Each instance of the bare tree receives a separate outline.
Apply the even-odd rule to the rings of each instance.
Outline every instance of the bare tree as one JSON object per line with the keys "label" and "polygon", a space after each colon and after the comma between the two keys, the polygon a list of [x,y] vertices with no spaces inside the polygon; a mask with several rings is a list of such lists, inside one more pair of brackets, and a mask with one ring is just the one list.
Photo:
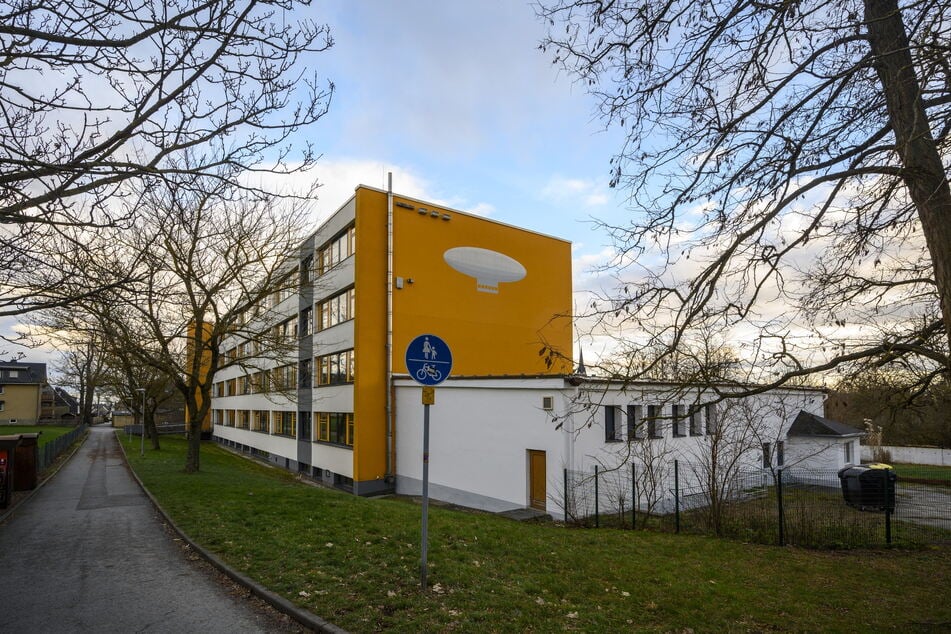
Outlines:
{"label": "bare tree", "polygon": [[[611,162],[611,183],[630,192],[631,222],[605,224],[617,246],[617,258],[607,266],[618,283],[596,300],[592,312],[625,334],[634,331],[673,350],[705,328],[750,340],[741,357],[776,386],[792,378],[837,368],[849,373],[866,366],[890,366],[911,358],[923,370],[913,379],[923,386],[949,371],[948,336],[951,331],[951,201],[947,162],[951,152],[951,20],[948,3],[932,0],[899,5],[896,0],[655,2],[621,3],[608,0],[550,0],[537,9],[551,27],[541,47],[596,96],[605,124],[625,129],[627,139]],[[647,274],[636,271],[644,262],[651,262]]]}
{"label": "bare tree", "polygon": [[[122,293],[102,292],[90,306],[107,338],[117,342],[136,361],[165,375],[185,398],[189,444],[185,471],[198,471],[202,423],[209,416],[214,372],[237,364],[249,368],[263,359],[286,358],[296,342],[284,337],[276,326],[287,317],[272,309],[272,296],[297,284],[297,252],[306,228],[306,202],[261,193],[251,198],[225,178],[185,178],[176,184],[163,180],[145,187],[138,200],[149,212],[135,228],[110,236],[131,255],[141,254],[134,280],[138,280]],[[249,342],[240,353],[223,354],[222,341],[234,337]]]}
{"label": "bare tree", "polygon": [[96,336],[90,336],[79,342],[69,349],[65,350],[56,368],[66,381],[77,389],[79,393],[79,410],[80,420],[85,424],[89,425],[93,423],[93,409],[96,391],[101,387],[105,370],[105,361],[102,349]]}
{"label": "bare tree", "polygon": [[739,399],[724,398],[720,403],[705,406],[698,414],[703,416],[703,436],[684,458],[681,474],[683,490],[696,496],[708,526],[717,534],[722,534],[727,513],[732,503],[740,501],[745,490],[764,489],[776,480],[776,469],[783,466],[784,459],[780,456],[789,426],[774,421],[792,422],[787,417],[792,410],[793,398],[773,393],[769,398],[752,397]]}
{"label": "bare tree", "polygon": [[[202,2],[115,0],[78,0],[68,3],[40,0],[32,2],[0,2],[0,218],[0,316],[19,315],[38,309],[66,305],[97,293],[104,279],[88,270],[100,260],[89,248],[89,235],[107,227],[127,229],[134,225],[135,206],[125,203],[140,189],[126,184],[144,178],[154,181],[178,178],[184,168],[195,178],[228,179],[230,185],[252,193],[261,187],[243,176],[247,171],[289,173],[308,168],[316,158],[310,143],[294,135],[326,113],[333,87],[306,68],[307,56],[332,46],[328,27],[299,17],[295,0],[207,0]],[[125,279],[112,275],[105,289],[116,289]],[[134,261],[126,261],[113,274],[134,269]]]}

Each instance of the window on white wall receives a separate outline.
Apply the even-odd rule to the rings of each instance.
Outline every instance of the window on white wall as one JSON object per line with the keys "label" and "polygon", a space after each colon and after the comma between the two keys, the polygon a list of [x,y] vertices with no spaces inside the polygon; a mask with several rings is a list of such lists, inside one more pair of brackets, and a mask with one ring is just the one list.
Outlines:
{"label": "window on white wall", "polygon": [[718,416],[715,404],[709,403],[704,406],[704,411],[706,426],[706,435],[715,435],[718,431]]}
{"label": "window on white wall", "polygon": [[784,441],[777,441],[776,445],[777,466],[784,466]]}
{"label": "window on white wall", "polygon": [[762,443],[762,468],[771,468],[771,448],[770,443]]}
{"label": "window on white wall", "polygon": [[644,439],[644,428],[642,414],[642,406],[632,404],[627,406],[627,432],[629,440]]}
{"label": "window on white wall", "polygon": [[689,421],[689,434],[692,436],[699,436],[703,435],[703,428],[702,413],[699,405],[690,405],[690,412],[688,417]]}
{"label": "window on white wall", "polygon": [[653,439],[663,438],[663,431],[661,423],[658,419],[662,412],[661,406],[653,405],[648,405],[646,422],[647,424],[648,436]]}
{"label": "window on white wall", "polygon": [[617,406],[610,405],[604,406],[605,424],[605,442],[615,442],[620,440],[619,427],[617,423]]}
{"label": "window on white wall", "polygon": [[674,437],[682,437],[686,435],[685,429],[684,406],[680,404],[673,404],[671,409],[672,429]]}
{"label": "window on white wall", "polygon": [[844,456],[844,460],[847,465],[853,462],[852,442],[850,441],[843,444]]}

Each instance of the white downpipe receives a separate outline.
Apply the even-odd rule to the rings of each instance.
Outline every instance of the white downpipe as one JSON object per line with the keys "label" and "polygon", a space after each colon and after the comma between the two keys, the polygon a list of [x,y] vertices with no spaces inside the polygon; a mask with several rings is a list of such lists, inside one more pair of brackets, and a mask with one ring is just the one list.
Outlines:
{"label": "white downpipe", "polygon": [[393,408],[392,395],[393,357],[393,222],[394,211],[393,202],[392,172],[389,171],[387,189],[387,264],[386,281],[387,289],[386,296],[387,300],[386,333],[386,468],[384,476],[385,480],[393,478],[395,470],[392,464],[393,446],[393,419],[392,412]]}

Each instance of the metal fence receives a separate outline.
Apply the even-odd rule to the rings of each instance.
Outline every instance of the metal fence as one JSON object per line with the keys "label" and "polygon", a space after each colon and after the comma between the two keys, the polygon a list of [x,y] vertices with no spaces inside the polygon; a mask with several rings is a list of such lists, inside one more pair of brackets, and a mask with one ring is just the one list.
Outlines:
{"label": "metal fence", "polygon": [[583,472],[564,470],[562,486],[553,501],[565,515],[566,523],[592,527],[606,526],[716,535],[751,542],[819,548],[850,548],[938,543],[951,543],[951,475],[936,469],[925,474],[889,477],[890,472],[866,473],[861,484],[847,472],[844,484],[837,471],[810,469],[770,469],[738,470],[719,475],[700,465],[676,461],[650,467],[630,465],[617,469]]}
{"label": "metal fence", "polygon": [[[186,433],[186,423],[167,423],[165,424],[157,424],[156,428],[158,435],[178,434],[182,434]],[[124,427],[127,437],[136,436],[141,436],[143,426],[140,424],[135,424],[133,425],[127,425]]]}
{"label": "metal fence", "polygon": [[56,459],[61,454],[86,432],[87,428],[85,424],[81,424],[71,431],[48,442],[38,447],[38,457],[37,471],[41,472],[49,467]]}

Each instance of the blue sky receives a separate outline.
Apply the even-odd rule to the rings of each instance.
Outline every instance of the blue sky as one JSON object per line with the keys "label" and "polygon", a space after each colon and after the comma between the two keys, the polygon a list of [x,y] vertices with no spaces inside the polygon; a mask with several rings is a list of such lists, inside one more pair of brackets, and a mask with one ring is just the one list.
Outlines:
{"label": "blue sky", "polygon": [[[335,42],[332,50],[311,56],[306,62],[337,87],[329,113],[306,132],[322,157],[313,173],[323,185],[314,213],[319,219],[346,201],[358,183],[384,188],[386,172],[394,172],[394,190],[572,241],[574,248],[576,290],[585,286],[585,273],[602,258],[609,238],[590,224],[591,216],[617,222],[624,218],[623,193],[608,189],[608,159],[621,146],[617,131],[605,132],[595,115],[594,100],[537,48],[545,30],[529,4],[512,0],[481,0],[473,2],[330,0],[302,9],[302,14],[330,25]],[[27,360],[49,360],[44,351],[26,351]],[[0,320],[0,329],[8,330],[13,320]]]}
{"label": "blue sky", "polygon": [[536,47],[545,32],[528,3],[494,0],[475,2],[322,2],[308,9],[315,19],[329,22],[336,42],[332,50],[313,57],[314,67],[337,85],[330,113],[312,129],[312,140],[324,155],[315,173],[325,186],[318,207],[324,213],[342,203],[358,182],[383,187],[386,171],[394,171],[394,189],[573,241],[577,255],[599,253],[608,240],[586,221],[592,216],[619,219],[621,196],[608,188],[608,158],[621,144],[615,132],[606,132],[594,116],[594,101]]}

